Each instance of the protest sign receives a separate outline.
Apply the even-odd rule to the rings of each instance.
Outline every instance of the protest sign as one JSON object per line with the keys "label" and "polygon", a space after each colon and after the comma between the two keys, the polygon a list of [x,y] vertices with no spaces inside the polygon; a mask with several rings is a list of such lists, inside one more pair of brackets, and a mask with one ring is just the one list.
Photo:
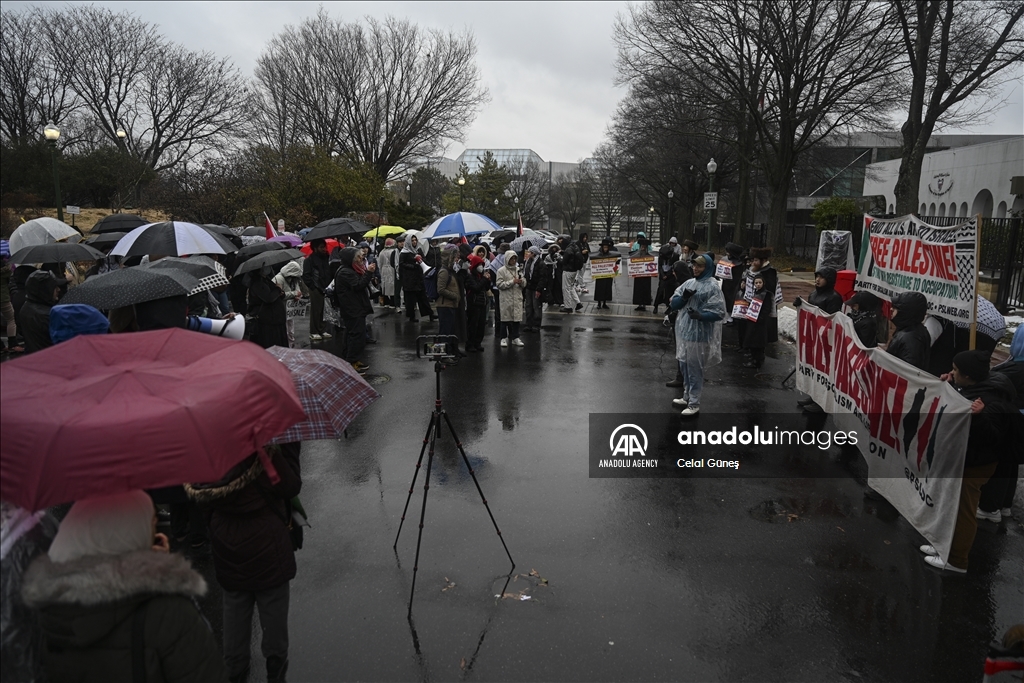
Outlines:
{"label": "protest sign", "polygon": [[754,298],[746,308],[745,317],[748,320],[752,322],[757,322],[764,301],[761,299]]}
{"label": "protest sign", "polygon": [[655,277],[657,274],[657,266],[655,256],[636,256],[630,258],[628,269],[629,277],[636,278]]}
{"label": "protest sign", "polygon": [[733,264],[726,260],[721,260],[716,263],[715,276],[720,279],[725,279],[732,280]]}
{"label": "protest sign", "polygon": [[959,495],[970,422],[970,404],[948,384],[879,349],[864,347],[859,341],[850,318],[842,313],[828,315],[805,302],[798,310],[797,389],[807,394],[832,417],[839,429],[857,429],[865,436],[856,443],[868,465],[869,485],[885,497],[936,548],[944,562],[948,557],[959,504]]}
{"label": "protest sign", "polygon": [[619,273],[618,263],[619,257],[604,258],[594,257],[590,259],[591,269],[591,275],[593,279],[611,278],[616,277]]}
{"label": "protest sign", "polygon": [[976,216],[950,227],[932,226],[911,215],[895,219],[881,219],[865,216],[861,263],[857,279],[857,289],[869,291],[886,300],[901,292],[920,292],[927,298],[930,313],[950,320],[970,323],[974,320],[977,267],[978,224]]}

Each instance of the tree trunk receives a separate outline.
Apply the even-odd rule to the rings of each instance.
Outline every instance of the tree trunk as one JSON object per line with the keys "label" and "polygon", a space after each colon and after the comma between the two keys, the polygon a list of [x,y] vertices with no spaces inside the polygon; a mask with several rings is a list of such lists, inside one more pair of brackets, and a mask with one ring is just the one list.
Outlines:
{"label": "tree trunk", "polygon": [[901,216],[918,213],[919,207],[919,187],[923,160],[933,127],[928,121],[918,125],[912,125],[908,121],[903,128],[903,153],[897,181],[894,189],[896,201],[895,208],[896,215]]}
{"label": "tree trunk", "polygon": [[748,197],[750,182],[750,164],[741,156],[738,168],[738,181],[737,198],[735,210],[734,227],[732,241],[737,244],[742,244],[746,217],[748,212],[748,207],[750,202]]}
{"label": "tree trunk", "polygon": [[781,177],[770,185],[771,193],[771,200],[768,219],[767,246],[777,249],[782,249],[785,245],[785,229],[788,205],[789,188],[792,181],[792,169],[788,168],[780,173]]}

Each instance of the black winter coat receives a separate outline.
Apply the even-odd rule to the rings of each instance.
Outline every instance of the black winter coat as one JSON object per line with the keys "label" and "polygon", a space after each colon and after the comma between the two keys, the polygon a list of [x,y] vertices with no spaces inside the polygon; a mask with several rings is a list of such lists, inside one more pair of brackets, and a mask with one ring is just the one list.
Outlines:
{"label": "black winter coat", "polygon": [[21,309],[18,322],[18,330],[24,338],[25,353],[31,353],[53,346],[49,330],[49,316],[52,305],[38,301],[30,297],[25,302]]}
{"label": "black winter coat", "polygon": [[320,254],[314,251],[311,255],[306,258],[303,263],[303,281],[310,290],[316,291],[322,294],[331,281],[330,264],[329,256],[325,254]]}
{"label": "black winter coat", "polygon": [[830,285],[822,288],[815,287],[815,291],[808,296],[808,302],[822,310],[824,313],[831,314],[841,311],[843,303],[842,297]]}
{"label": "black winter coat", "polygon": [[341,266],[335,276],[335,292],[338,302],[339,314],[346,318],[356,318],[374,313],[370,299],[368,288],[374,274],[367,270],[361,275],[356,272],[352,266],[355,250],[348,254],[348,247],[341,256]]}
{"label": "black winter coat", "polygon": [[424,273],[420,265],[416,260],[417,253],[406,251],[402,251],[399,257],[399,277],[403,291],[424,291],[425,287],[424,282]]}
{"label": "black winter coat", "polygon": [[39,610],[44,637],[43,667],[50,681],[133,681],[133,644],[140,633],[146,681],[227,681],[227,673],[216,641],[194,600],[206,593],[206,583],[183,556],[146,549],[115,556],[91,555],[64,563],[53,563],[45,553],[37,558],[25,575],[22,592],[25,602]]}
{"label": "black winter coat", "polygon": [[280,483],[272,485],[257,456],[251,456],[234,468],[221,481],[210,484],[185,484],[185,491],[200,504],[206,518],[217,580],[224,590],[257,592],[277,587],[294,578],[297,569],[289,529],[291,510],[289,500],[299,494],[301,487],[298,442],[271,448],[272,462],[280,477]]}
{"label": "black winter coat", "polygon": [[972,414],[964,467],[976,467],[999,461],[1013,444],[1007,442],[1006,436],[1011,433],[1011,417],[1019,416],[1013,403],[1014,397],[1008,383],[991,375],[985,380],[966,387],[955,387],[961,395],[971,401],[980,398],[985,406],[980,413]]}

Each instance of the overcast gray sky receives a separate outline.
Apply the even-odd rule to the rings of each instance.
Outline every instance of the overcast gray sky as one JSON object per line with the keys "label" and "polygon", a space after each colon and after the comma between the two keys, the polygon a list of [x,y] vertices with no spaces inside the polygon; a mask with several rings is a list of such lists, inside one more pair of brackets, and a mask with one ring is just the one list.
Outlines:
{"label": "overcast gray sky", "polygon": [[[575,161],[587,156],[600,143],[617,103],[626,92],[613,86],[616,53],[612,32],[616,15],[628,6],[624,2],[323,2],[330,15],[352,21],[368,15],[406,17],[422,26],[471,30],[478,44],[478,65],[492,98],[468,129],[464,143],[454,143],[446,154],[455,157],[464,148],[531,148],[547,161]],[[209,50],[229,57],[249,76],[264,44],[285,25],[297,23],[317,12],[320,2],[98,2],[116,10],[127,9],[146,20],[159,25],[166,36],[193,49]],[[942,132],[1021,134],[1024,130],[1021,73],[1019,69],[1015,81],[1004,90],[1009,104],[991,117],[991,122],[974,128]],[[4,2],[4,7],[38,3]]]}

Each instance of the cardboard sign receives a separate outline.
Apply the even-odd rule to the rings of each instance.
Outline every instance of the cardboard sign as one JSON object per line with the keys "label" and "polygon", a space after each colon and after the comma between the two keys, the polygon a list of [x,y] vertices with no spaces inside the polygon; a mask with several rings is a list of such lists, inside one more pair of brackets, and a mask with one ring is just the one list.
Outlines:
{"label": "cardboard sign", "polygon": [[657,264],[654,256],[644,256],[642,257],[632,257],[629,262],[628,271],[630,278],[636,278],[657,277]]}
{"label": "cardboard sign", "polygon": [[746,319],[752,322],[756,322],[758,319],[764,301],[754,298],[747,306],[745,315]]}
{"label": "cardboard sign", "polygon": [[602,258],[597,257],[590,259],[591,269],[591,275],[593,279],[600,279],[617,277],[619,274],[618,257],[606,257]]}
{"label": "cardboard sign", "polygon": [[722,260],[716,263],[715,277],[725,280],[729,280],[733,279],[732,275],[733,269],[733,265],[727,261]]}

